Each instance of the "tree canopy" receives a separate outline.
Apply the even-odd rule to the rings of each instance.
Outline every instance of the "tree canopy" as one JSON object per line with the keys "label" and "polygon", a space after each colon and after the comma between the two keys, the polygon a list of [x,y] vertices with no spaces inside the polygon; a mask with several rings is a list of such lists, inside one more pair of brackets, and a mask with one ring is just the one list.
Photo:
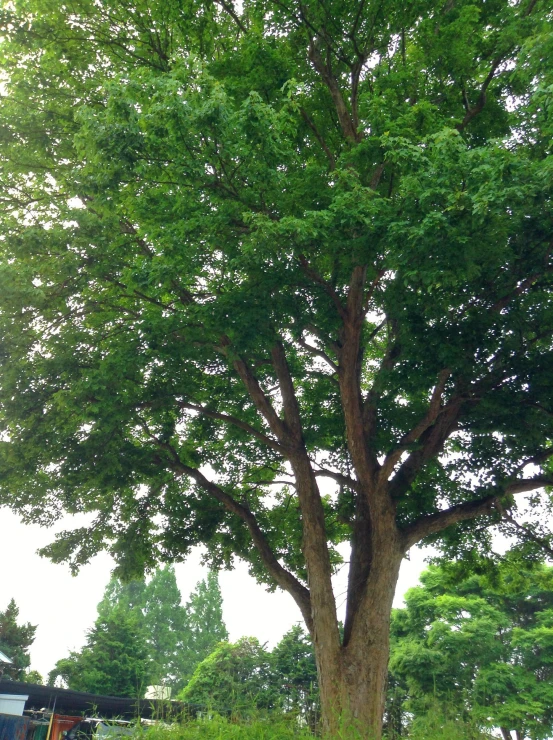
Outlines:
{"label": "tree canopy", "polygon": [[469,717],[483,728],[500,728],[504,738],[509,738],[512,730],[517,732],[517,737],[541,740],[550,736],[553,725],[552,705],[553,643],[553,567],[538,566],[533,569],[514,569],[509,561],[493,575],[471,575],[461,579],[455,569],[431,568],[421,576],[422,585],[407,591],[405,609],[394,610],[392,622],[392,646],[390,668],[393,678],[403,681],[409,702],[403,709],[419,715],[437,699],[448,705],[451,719]]}
{"label": "tree canopy", "polygon": [[[0,101],[2,184],[0,299],[1,379],[0,501],[45,524],[65,513],[87,512],[95,519],[89,529],[65,531],[45,553],[76,568],[104,546],[116,557],[122,575],[186,556],[192,546],[204,542],[215,564],[245,558],[257,578],[292,594],[313,637],[321,681],[324,727],[333,732],[330,708],[346,707],[378,739],[384,700],[389,614],[401,558],[417,542],[438,540],[448,553],[461,556],[489,548],[491,524],[518,535],[527,553],[552,545],[543,525],[550,501],[553,418],[551,356],[551,186],[552,86],[550,9],[544,0],[418,0],[408,5],[394,0],[280,0],[144,2],[16,0],[2,9],[0,62],[6,78]],[[347,612],[341,641],[330,579],[343,541],[351,543]],[[519,518],[518,494],[529,492],[534,516]]]}

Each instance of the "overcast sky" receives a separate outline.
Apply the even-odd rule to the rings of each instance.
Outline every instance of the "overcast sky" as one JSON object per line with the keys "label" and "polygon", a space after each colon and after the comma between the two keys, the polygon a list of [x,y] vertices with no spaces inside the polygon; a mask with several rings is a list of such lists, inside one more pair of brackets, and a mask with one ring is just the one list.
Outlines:
{"label": "overcast sky", "polygon": [[[53,541],[53,530],[22,524],[17,516],[5,508],[0,508],[0,610],[4,610],[12,597],[20,609],[20,622],[30,622],[38,627],[35,641],[31,649],[32,668],[38,670],[45,678],[58,659],[66,657],[69,651],[80,649],[84,643],[86,630],[92,626],[96,617],[96,607],[109,580],[113,563],[106,553],[99,555],[74,578],[66,565],[55,565],[36,554],[37,549]],[[243,636],[253,636],[272,647],[291,626],[301,620],[299,611],[289,595],[282,592],[268,593],[250,577],[244,564],[239,564],[234,571],[220,573],[224,617],[232,642]],[[200,563],[200,552],[194,552],[185,564],[177,564],[175,569],[184,603],[198,581],[205,577],[207,571]],[[425,567],[424,558],[427,553],[414,549],[402,568],[395,605],[400,607],[405,590],[416,584],[421,570]],[[337,579],[335,590],[343,610],[346,567]],[[59,522],[56,529],[71,529],[71,517]]]}

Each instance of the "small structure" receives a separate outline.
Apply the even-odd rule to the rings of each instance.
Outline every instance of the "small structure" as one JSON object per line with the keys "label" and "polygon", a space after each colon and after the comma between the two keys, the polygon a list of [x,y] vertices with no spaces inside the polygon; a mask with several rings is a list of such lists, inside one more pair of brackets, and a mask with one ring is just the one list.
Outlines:
{"label": "small structure", "polygon": [[145,699],[152,699],[161,701],[166,700],[166,701],[171,699],[171,687],[162,685],[153,685],[147,687]]}

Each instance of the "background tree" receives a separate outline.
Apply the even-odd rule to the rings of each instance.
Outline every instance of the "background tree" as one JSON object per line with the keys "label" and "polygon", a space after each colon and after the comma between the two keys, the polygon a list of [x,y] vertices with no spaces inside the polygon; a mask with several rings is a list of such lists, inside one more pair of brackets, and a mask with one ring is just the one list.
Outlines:
{"label": "background tree", "polygon": [[37,627],[29,623],[18,625],[19,609],[12,598],[4,611],[0,611],[0,650],[12,661],[12,665],[3,666],[3,676],[19,681],[25,681],[27,676],[30,663],[29,649],[34,641]]}
{"label": "background tree", "polygon": [[315,729],[320,713],[320,707],[318,681],[316,665],[312,642],[300,625],[295,625],[286,633],[272,651],[271,656],[273,675],[273,686],[275,693],[279,698],[279,705],[282,710],[295,713],[302,717],[311,728]]}
{"label": "background tree", "polygon": [[239,716],[246,716],[253,711],[273,709],[278,701],[278,689],[272,682],[270,655],[257,639],[244,637],[234,644],[222,643],[206,658],[198,665],[191,679],[179,696],[181,700],[194,704],[199,704],[214,710]]}
{"label": "background tree", "polygon": [[199,663],[209,656],[219,643],[228,641],[228,633],[223,619],[222,608],[222,599],[217,572],[210,571],[206,579],[199,582],[185,605],[185,628],[182,634],[182,643],[180,647],[179,666],[180,684],[184,685],[191,677]]}
{"label": "background tree", "polygon": [[[90,529],[66,531],[46,553],[77,567],[103,546],[110,548],[125,575],[165,560],[182,559],[193,545],[204,542],[217,565],[243,557],[260,580],[288,591],[296,601],[313,641],[319,674],[324,731],[332,737],[346,712],[365,735],[380,738],[387,671],[390,611],[400,563],[411,545],[437,539],[450,556],[488,549],[490,525],[518,533],[527,552],[552,545],[542,523],[550,506],[553,418],[551,398],[551,85],[549,7],[543,0],[427,2],[344,0],[329,7],[318,0],[246,0],[239,9],[229,2],[74,1],[69,8],[43,0],[16,0],[1,11],[2,63],[7,78],[0,111],[2,201],[0,293],[1,385],[0,501],[45,524],[66,510],[94,515]],[[351,544],[346,616],[340,633],[331,581],[341,540]],[[531,515],[521,513],[516,496],[532,491]]]}
{"label": "background tree", "polygon": [[145,635],[142,624],[135,614],[119,606],[104,616],[99,616],[93,628],[89,631],[85,647],[79,652],[72,652],[68,658],[59,660],[49,675],[49,684],[53,686],[58,678],[62,679],[68,688],[97,694],[137,698],[142,698],[151,679],[148,671],[150,667]]}
{"label": "background tree", "polygon": [[[169,686],[175,691],[183,687],[199,663],[211,652],[218,642],[228,638],[228,634],[222,616],[222,602],[217,573],[210,572],[206,580],[200,580],[185,607],[181,603],[181,594],[176,581],[174,569],[170,565],[155,570],[150,579],[136,579],[125,582],[114,576],[107,586],[102,600],[98,605],[98,617],[93,630],[95,661],[102,664],[102,675],[107,673],[110,660],[121,662],[123,654],[136,652],[137,658],[147,653],[147,667],[144,672],[151,684]],[[69,659],[60,660],[51,674],[51,681],[60,676],[72,689],[80,671],[89,671],[90,655],[86,648],[80,653],[72,653]],[[96,640],[96,632],[100,624],[106,628],[114,642],[120,641],[119,647],[114,648],[109,640]],[[123,615],[128,618],[127,633],[111,634],[112,627]],[[94,679],[95,685],[101,685],[102,678]],[[100,659],[100,654],[105,648],[107,653]],[[114,665],[115,673],[120,669]],[[88,676],[85,681],[90,684]]]}
{"label": "background tree", "polygon": [[507,740],[514,731],[518,737],[539,740],[549,737],[553,728],[553,688],[553,567],[538,566],[528,569],[508,562],[492,575],[470,575],[460,579],[457,569],[432,567],[421,576],[422,585],[408,591],[405,598],[407,608],[394,611],[392,623],[392,655],[390,667],[393,679],[406,685],[406,702],[403,709],[421,718],[440,701],[450,720],[472,721],[484,729],[499,728]]}

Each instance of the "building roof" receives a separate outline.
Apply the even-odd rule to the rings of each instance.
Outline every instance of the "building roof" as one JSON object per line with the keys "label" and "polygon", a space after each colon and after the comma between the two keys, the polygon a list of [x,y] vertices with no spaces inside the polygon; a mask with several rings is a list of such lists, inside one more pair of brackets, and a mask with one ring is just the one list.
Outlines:
{"label": "building roof", "polygon": [[4,653],[0,651],[0,664],[12,664],[12,662]]}
{"label": "building roof", "polygon": [[24,709],[38,711],[42,709],[55,710],[56,714],[99,716],[107,718],[114,717],[128,717],[159,718],[171,715],[196,714],[201,707],[173,701],[148,700],[106,696],[92,694],[65,689],[8,680],[0,680],[0,694],[29,695]]}

